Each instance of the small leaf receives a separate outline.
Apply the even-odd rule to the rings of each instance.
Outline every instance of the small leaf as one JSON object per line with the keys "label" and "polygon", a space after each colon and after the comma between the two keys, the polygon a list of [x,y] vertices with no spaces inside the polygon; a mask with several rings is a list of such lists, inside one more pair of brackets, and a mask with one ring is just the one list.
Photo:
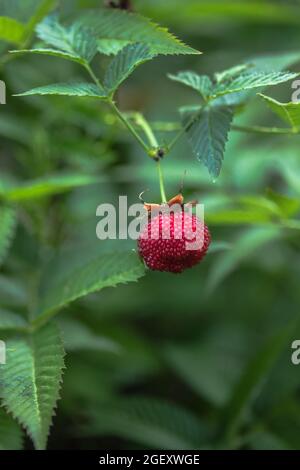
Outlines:
{"label": "small leaf", "polygon": [[[16,214],[14,209],[9,207],[0,207],[0,218],[1,222],[0,227],[0,264],[2,263],[6,255],[12,240],[15,231],[16,225]],[[2,194],[2,188],[1,190],[1,196]]]}
{"label": "small leaf", "polygon": [[150,53],[149,49],[146,45],[142,44],[132,44],[124,47],[111,62],[107,70],[104,80],[104,85],[109,93],[113,93],[119,86],[123,81],[127,79],[130,74],[134,71],[137,66],[153,58],[153,54]]}
{"label": "small leaf", "polygon": [[0,330],[11,330],[22,329],[26,327],[27,323],[23,317],[19,315],[6,310],[0,309]]}
{"label": "small leaf", "polygon": [[276,85],[290,80],[295,78],[299,75],[298,73],[282,72],[254,72],[241,75],[226,82],[226,81],[217,84],[214,88],[213,92],[213,96],[216,97],[224,95],[229,93],[233,93],[256,88]]}
{"label": "small leaf", "polygon": [[[79,21],[77,22],[91,29],[98,39],[103,40],[108,40],[110,39],[122,41],[127,41],[131,43],[143,43],[148,46],[152,54],[199,54],[200,52],[186,45],[173,35],[165,28],[161,27],[147,18],[138,14],[125,12],[120,10],[99,9],[82,15]],[[101,42],[100,44],[100,53],[101,51]]]}
{"label": "small leaf", "polygon": [[19,425],[14,421],[12,417],[7,414],[3,409],[0,409],[0,451],[15,450],[22,450],[23,444],[23,439],[22,432]]}
{"label": "small leaf", "polygon": [[22,55],[23,54],[29,54],[46,55],[53,56],[61,58],[75,62],[82,64],[84,64],[84,62],[81,57],[62,51],[56,50],[57,49],[43,48],[39,48],[35,49],[28,49],[14,50],[10,51],[10,53]]}
{"label": "small leaf", "polygon": [[[197,159],[205,164],[211,174],[215,177],[219,175],[221,168],[225,146],[233,115],[233,111],[230,107],[220,106],[206,106],[199,113],[194,114],[195,118],[191,125],[187,129],[187,136],[192,148],[192,150]],[[193,113],[185,112],[183,115],[183,125],[187,125],[190,120],[193,119]]]}
{"label": "small leaf", "polygon": [[293,129],[297,130],[300,126],[300,103],[289,102],[287,103],[282,103],[272,98],[265,95],[259,93],[258,95],[265,101],[269,108],[283,120],[289,124]]}
{"label": "small leaf", "polygon": [[57,326],[51,323],[30,335],[16,337],[7,340],[7,359],[6,364],[0,367],[0,378],[1,394],[4,405],[25,428],[32,439],[37,450],[45,449],[54,409],[59,396],[60,385],[64,363],[64,352],[59,332]]}
{"label": "small leaf", "polygon": [[65,27],[59,23],[57,16],[53,15],[48,17],[41,23],[37,26],[37,36],[47,44],[57,49],[65,52],[75,57],[80,57],[84,61],[89,62],[93,59],[97,52],[97,41],[90,29],[77,22],[68,27]]}
{"label": "small leaf", "polygon": [[205,75],[199,75],[194,72],[186,71],[179,73],[175,75],[169,74],[168,76],[171,80],[179,82],[184,84],[191,88],[192,88],[200,93],[204,99],[210,96],[213,88],[213,85],[209,77]]}
{"label": "small leaf", "polygon": [[12,18],[0,16],[0,39],[10,43],[19,44],[21,44],[25,33],[25,28],[23,24]]}
{"label": "small leaf", "polygon": [[[98,291],[106,287],[113,287],[121,283],[133,282],[140,278],[144,273],[144,267],[135,253],[129,252],[117,252],[94,255],[89,258],[87,253],[83,254],[78,260],[77,252],[73,253],[69,253],[69,261],[65,256],[63,264],[60,258],[53,261],[43,274],[37,310],[37,316],[51,313],[77,299],[90,293]],[[77,259],[78,264],[74,265],[74,259]]]}
{"label": "small leaf", "polygon": [[9,201],[19,202],[53,195],[63,193],[74,188],[92,184],[99,182],[99,178],[94,176],[81,175],[77,174],[60,174],[41,178],[18,185],[14,187],[10,186],[3,190],[3,197]]}
{"label": "small leaf", "polygon": [[106,91],[102,90],[97,86],[91,83],[59,83],[35,88],[26,92],[15,95],[13,96],[19,96],[42,95],[52,95],[69,96],[88,97],[92,97],[100,99],[107,99]]}

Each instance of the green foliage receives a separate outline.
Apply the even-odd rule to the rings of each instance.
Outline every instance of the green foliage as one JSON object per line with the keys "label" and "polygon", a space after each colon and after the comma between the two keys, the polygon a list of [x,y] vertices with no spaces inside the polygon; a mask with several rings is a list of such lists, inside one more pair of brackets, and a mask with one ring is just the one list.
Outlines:
{"label": "green foliage", "polygon": [[207,75],[202,75],[200,76],[194,72],[184,71],[186,72],[181,72],[176,75],[169,74],[168,77],[172,80],[182,83],[188,86],[199,92],[205,101],[211,94],[213,89],[213,85],[210,79]]}
{"label": "green foliage", "polygon": [[1,395],[4,406],[24,427],[33,440],[36,449],[44,449],[46,444],[55,405],[59,396],[59,390],[64,363],[63,358],[64,354],[59,332],[56,326],[50,323],[45,327],[34,333],[9,339],[7,343],[7,363],[0,368],[1,386]]}
{"label": "green foliage", "polygon": [[[220,173],[225,146],[233,114],[231,107],[215,106],[208,106],[202,108],[197,114],[188,112],[183,113],[183,126],[187,126],[187,136],[194,154],[198,160],[204,163],[213,177],[217,177]],[[191,125],[188,124],[192,121]]]}
{"label": "green foliage", "polygon": [[69,27],[65,27],[59,23],[57,16],[50,16],[37,26],[37,33],[38,37],[43,40],[46,44],[66,53],[75,60],[82,63],[89,62],[93,59],[97,51],[97,44],[96,39],[93,34],[91,34],[90,30],[78,23],[74,23]]}
{"label": "green foliage", "polygon": [[23,439],[21,430],[17,423],[0,408],[0,451],[11,450],[22,450],[23,444]]}
{"label": "green foliage", "polygon": [[104,80],[104,85],[107,90],[109,94],[113,94],[123,81],[127,79],[130,74],[134,71],[137,66],[153,58],[153,54],[151,54],[149,48],[144,44],[132,44],[124,47],[116,56],[111,62],[106,72]]}
{"label": "green foliage", "polygon": [[135,254],[129,252],[119,253],[115,252],[102,254],[94,256],[90,259],[78,258],[75,252],[69,254],[69,262],[60,258],[56,260],[44,271],[37,308],[37,320],[38,322],[46,316],[65,306],[71,302],[90,293],[98,291],[106,287],[114,287],[119,284],[136,281],[144,274],[144,267]]}
{"label": "green foliage", "polygon": [[100,408],[98,414],[91,413],[91,421],[90,428],[92,432],[113,434],[124,438],[133,439],[143,445],[150,446],[157,449],[172,449],[176,448],[185,449],[197,449],[204,432],[202,426],[187,410],[174,404],[152,398],[138,397],[109,404],[105,404],[104,408]]}
{"label": "green foliage", "polygon": [[16,214],[14,209],[10,207],[2,206],[0,209],[0,218],[1,222],[0,229],[0,264],[2,263],[6,255],[11,243],[14,233],[16,225]]}
{"label": "green foliage", "polygon": [[48,176],[44,178],[41,178],[21,184],[17,185],[7,185],[2,191],[2,197],[8,201],[18,202],[36,199],[66,192],[75,188],[96,183],[99,182],[99,177],[93,176],[74,174],[57,174],[59,175]]}
{"label": "green foliage", "polygon": [[290,102],[286,103],[282,103],[270,97],[266,96],[262,94],[258,94],[266,103],[268,107],[284,121],[288,123],[292,129],[296,131],[300,126],[300,108],[299,103]]}
{"label": "green foliage", "polygon": [[[290,79],[297,77],[299,7],[269,2],[201,2],[193,0],[133,1],[135,14],[100,6],[97,0],[54,1],[48,0],[1,0],[0,5],[0,58],[2,78],[7,85],[8,105],[1,108],[0,255],[0,339],[7,343],[7,364],[0,367],[0,449],[29,449],[32,444],[22,438],[22,426],[38,448],[45,448],[60,385],[64,354],[59,332],[51,318],[56,315],[68,357],[58,421],[48,445],[50,449],[108,447],[170,449],[300,449],[299,369],[291,362],[292,340],[299,338],[299,274],[300,184],[298,104],[288,102]],[[138,194],[149,187],[146,201],[160,202],[159,188],[164,178],[167,199],[177,193],[185,173],[183,193],[185,202],[196,199],[205,206],[205,219],[213,239],[204,262],[178,276],[144,270],[131,240],[96,240],[96,208],[101,202],[117,204],[119,194],[128,194],[128,204],[138,202]],[[116,93],[138,65],[155,57],[149,66],[142,67],[136,79]],[[144,14],[190,40],[194,48],[188,47]],[[275,99],[256,93],[277,83]],[[8,98],[19,91],[29,90],[27,99]],[[155,168],[158,155],[165,155],[160,161],[159,180]],[[131,144],[129,132],[136,140],[144,154]],[[186,86],[182,87],[165,80],[168,71],[172,80]],[[183,124],[175,116],[176,107],[182,112]],[[197,48],[206,44],[205,54],[200,57]],[[56,14],[43,19],[58,4]],[[226,143],[226,163],[220,172]],[[71,96],[97,98],[85,100],[68,98]],[[157,56],[179,54],[175,59]],[[277,34],[284,23],[284,34]],[[46,101],[42,95],[54,95]]]}
{"label": "green foliage", "polygon": [[[80,17],[79,23],[91,29],[99,40],[99,50],[103,49],[103,43],[105,48],[105,53],[113,54],[119,52],[119,48],[123,45],[134,43],[143,43],[148,46],[152,54],[199,54],[199,51],[187,46],[173,35],[165,28],[160,27],[155,23],[139,14],[116,10],[109,10],[105,10],[88,12]],[[111,44],[108,40],[112,40]]]}
{"label": "green foliage", "polygon": [[265,377],[266,373],[272,368],[288,342],[292,339],[294,333],[299,321],[293,320],[279,333],[268,339],[261,349],[258,351],[245,369],[243,374],[233,391],[232,396],[224,410],[224,418],[225,436],[232,437],[245,414],[245,409],[251,402],[255,393],[260,386]]}
{"label": "green foliage", "polygon": [[232,250],[227,251],[220,255],[222,258],[221,262],[219,261],[213,268],[207,282],[207,288],[210,290],[215,289],[230,272],[244,259],[250,256],[258,251],[258,249],[280,237],[280,229],[276,227],[256,227],[248,230],[236,241]]}
{"label": "green foliage", "polygon": [[27,323],[23,317],[19,315],[12,312],[6,310],[0,309],[0,330],[14,330],[25,329],[27,325]]}

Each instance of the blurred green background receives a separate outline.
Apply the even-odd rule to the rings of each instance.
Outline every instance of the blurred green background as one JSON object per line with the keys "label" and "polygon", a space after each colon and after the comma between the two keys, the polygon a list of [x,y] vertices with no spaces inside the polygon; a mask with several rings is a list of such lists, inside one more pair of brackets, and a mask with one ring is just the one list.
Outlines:
{"label": "blurred green background", "polygon": [[[300,328],[295,322],[299,314],[300,296],[299,227],[289,224],[290,214],[297,220],[300,203],[300,136],[261,135],[231,131],[221,176],[214,182],[204,166],[196,161],[184,137],[163,163],[167,192],[171,198],[178,190],[185,170],[184,196],[188,199],[196,197],[205,204],[206,217],[213,239],[210,253],[200,265],[177,276],[149,271],[139,282],[107,289],[76,302],[58,315],[67,343],[66,372],[49,443],[49,449],[161,449],[235,448],[276,449],[300,449],[300,368],[291,363],[291,341],[300,337]],[[0,306],[21,311],[35,278],[36,268],[56,250],[63,261],[68,248],[106,250],[108,245],[136,248],[134,242],[99,242],[96,238],[96,207],[103,202],[117,202],[119,194],[128,195],[130,203],[135,203],[141,191],[149,187],[148,200],[159,201],[159,189],[154,165],[97,101],[60,97],[18,98],[11,95],[41,85],[81,77],[79,66],[56,58],[25,56],[3,63],[0,78],[7,83],[7,104],[0,107],[0,161],[1,183],[25,181],[69,172],[98,177],[97,182],[66,193],[20,204],[17,233],[0,274]],[[196,102],[193,92],[167,80],[167,73],[190,69],[203,74],[211,74],[257,56],[289,57],[287,53],[300,56],[300,7],[298,1],[220,1],[132,0],[133,9],[165,26],[191,46],[204,52],[201,56],[160,57],[140,67],[120,91],[118,98],[121,109],[143,111],[150,121],[178,121],[177,107]],[[278,121],[255,96],[235,121],[247,125],[278,125]],[[67,16],[83,8],[103,6],[100,0],[61,1],[62,14]],[[268,94],[284,102],[290,101],[292,90],[289,82],[270,89]],[[278,222],[272,211],[272,201],[277,198],[284,209],[286,223]],[[101,57],[97,66],[101,71],[110,59]],[[288,70],[299,71],[300,63],[295,62]],[[2,13],[11,1],[1,1]],[[8,45],[2,44],[3,56]]]}

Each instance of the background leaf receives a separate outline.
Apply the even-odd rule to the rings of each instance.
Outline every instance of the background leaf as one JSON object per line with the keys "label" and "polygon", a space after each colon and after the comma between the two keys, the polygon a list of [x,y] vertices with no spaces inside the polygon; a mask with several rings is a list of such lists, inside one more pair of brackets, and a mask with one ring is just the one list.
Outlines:
{"label": "background leaf", "polygon": [[0,229],[0,264],[2,263],[6,255],[12,240],[14,233],[16,225],[16,214],[14,209],[10,207],[2,206],[0,209],[0,218],[1,222]]}
{"label": "background leaf", "polygon": [[7,340],[7,361],[5,365],[0,366],[0,385],[3,404],[26,429],[33,441],[36,449],[40,450],[45,448],[55,405],[58,398],[61,379],[64,363],[63,359],[64,353],[58,329],[53,323],[28,336],[21,336]]}
{"label": "background leaf", "polygon": [[78,263],[74,267],[74,262],[77,252],[68,254],[69,260],[64,259],[59,261],[54,261],[44,273],[37,310],[37,315],[43,315],[50,313],[87,294],[98,291],[106,287],[113,287],[121,283],[133,282],[139,279],[144,273],[144,267],[135,253],[129,252],[114,252],[93,256],[89,259],[82,257],[77,259]]}
{"label": "background leaf", "polygon": [[25,28],[23,24],[12,18],[6,17],[0,17],[0,39],[17,45],[22,43],[23,37],[25,32]]}

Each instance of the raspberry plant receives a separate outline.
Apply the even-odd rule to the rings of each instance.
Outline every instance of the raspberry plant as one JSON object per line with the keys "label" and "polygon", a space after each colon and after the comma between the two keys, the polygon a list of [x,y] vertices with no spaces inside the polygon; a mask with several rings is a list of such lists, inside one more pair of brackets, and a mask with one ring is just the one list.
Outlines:
{"label": "raspberry plant", "polygon": [[[300,127],[300,108],[295,102],[282,103],[262,93],[262,89],[295,79],[300,74],[283,70],[297,61],[298,57],[291,55],[274,64],[273,58],[258,59],[253,58],[226,70],[217,72],[211,77],[188,70],[169,74],[170,86],[188,86],[195,104],[179,107],[178,121],[169,123],[161,121],[151,123],[140,111],[122,112],[118,102],[118,91],[136,68],[161,56],[174,55],[194,55],[195,70],[202,61],[199,50],[185,44],[166,29],[138,13],[106,8],[79,14],[75,18],[64,20],[53,10],[57,2],[49,1],[29,1],[26,9],[23,2],[18,2],[18,19],[10,17],[10,2],[5,2],[0,20],[0,38],[16,47],[3,50],[2,63],[3,67],[18,56],[30,55],[53,56],[76,64],[83,72],[80,80],[49,84],[18,93],[19,97],[44,96],[63,96],[89,98],[98,102],[116,126],[117,121],[130,134],[146,157],[151,159],[157,170],[161,199],[158,203],[166,203],[167,197],[162,167],[165,158],[172,158],[172,151],[179,140],[185,136],[196,159],[206,166],[213,180],[220,175],[228,134],[233,131],[261,134],[298,134]],[[7,345],[7,364],[2,366],[0,372],[1,397],[3,408],[0,413],[0,448],[22,448],[20,424],[32,440],[36,449],[46,448],[49,431],[60,390],[64,365],[64,348],[59,329],[53,319],[65,306],[94,292],[121,284],[136,281],[146,273],[136,253],[123,251],[89,255],[85,260],[73,252],[65,257],[45,264],[31,281],[32,294],[21,297],[20,314],[3,309],[0,314],[0,328]],[[21,184],[10,182],[1,183],[0,193],[1,197],[0,262],[4,261],[15,235],[19,209],[26,214],[27,203],[97,182],[99,177],[93,175],[68,174],[41,178]],[[242,111],[255,96],[260,100],[289,127],[245,126],[234,122],[235,116]],[[278,195],[271,193],[262,203],[265,211],[262,216],[271,219],[274,215],[290,228],[299,228],[299,220],[288,220],[284,212],[288,204],[291,217],[298,208]],[[187,419],[196,431],[189,439],[188,447],[198,433],[198,423],[179,409],[177,418],[179,423]],[[269,232],[262,234],[263,243],[275,239],[279,233],[272,227]],[[254,202],[245,197],[237,201],[246,214]],[[153,403],[158,415],[171,412],[168,407]],[[108,65],[99,73],[98,55]],[[272,353],[275,358],[282,344],[282,337]],[[89,332],[85,332],[88,342],[98,341]],[[212,283],[220,282],[224,272],[216,275]],[[35,7],[35,14],[29,19],[27,13]],[[206,231],[205,252],[209,243],[209,235]],[[175,264],[176,271],[181,271],[184,266]],[[76,322],[70,329],[76,332]],[[206,253],[200,252],[197,261]],[[146,248],[140,246],[143,256]],[[228,261],[226,270],[232,269]],[[165,135],[158,139],[158,132]],[[193,266],[194,259],[187,262]]]}

